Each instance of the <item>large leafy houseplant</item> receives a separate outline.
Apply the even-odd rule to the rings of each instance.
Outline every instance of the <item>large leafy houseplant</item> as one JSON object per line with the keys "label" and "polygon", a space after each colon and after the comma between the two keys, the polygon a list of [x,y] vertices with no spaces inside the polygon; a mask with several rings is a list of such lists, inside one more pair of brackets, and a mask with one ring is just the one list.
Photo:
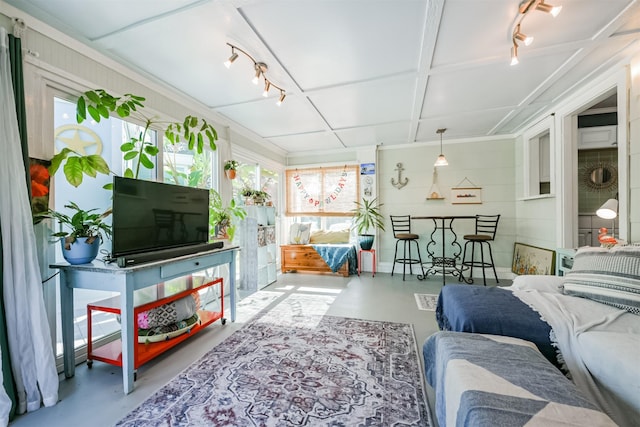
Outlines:
{"label": "large leafy houseplant", "polygon": [[372,229],[378,228],[383,231],[385,230],[384,221],[384,217],[380,212],[380,208],[384,204],[378,204],[377,198],[370,200],[363,198],[362,202],[358,201],[355,202],[356,206],[351,212],[353,213],[353,221],[352,226],[358,234],[361,248],[365,250],[370,250],[373,244],[374,238],[374,234],[368,234],[368,231]]}
{"label": "large leafy houseplant", "polygon": [[[144,124],[143,130],[120,146],[124,160],[133,161],[133,167],[127,168],[122,176],[133,178],[138,178],[141,167],[152,169],[154,165],[152,159],[160,150],[147,139],[152,126],[165,125],[164,136],[170,144],[186,143],[189,150],[195,150],[199,153],[203,153],[205,140],[213,151],[217,148],[215,142],[218,138],[215,128],[204,119],[189,115],[180,122],[169,122],[161,121],[158,117],[150,115],[144,113],[144,104],[145,98],[131,94],[126,94],[121,97],[114,96],[102,89],[86,91],[79,97],[76,106],[76,118],[78,123],[82,123],[89,117],[97,122],[109,118],[111,113],[115,113],[121,118],[130,117]],[[68,148],[64,148],[52,158],[50,172],[52,176],[62,166],[67,182],[76,187],[81,184],[85,175],[95,177],[98,173],[107,174],[111,172],[109,167],[104,158],[98,154],[83,155]],[[104,187],[110,188],[110,183]]]}
{"label": "large leafy houseplant", "polygon": [[233,240],[236,229],[236,224],[234,223],[234,219],[241,220],[245,218],[247,213],[242,207],[237,205],[236,201],[232,199],[229,204],[225,206],[221,196],[216,190],[210,190],[209,207],[209,228],[213,238],[226,234],[230,240]]}

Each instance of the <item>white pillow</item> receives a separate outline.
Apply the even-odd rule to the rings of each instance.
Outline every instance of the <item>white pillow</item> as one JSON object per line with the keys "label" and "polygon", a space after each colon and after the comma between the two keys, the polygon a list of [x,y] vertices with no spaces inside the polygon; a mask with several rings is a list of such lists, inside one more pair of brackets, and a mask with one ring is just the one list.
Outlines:
{"label": "white pillow", "polygon": [[295,223],[291,225],[289,235],[290,244],[308,244],[310,240],[310,235],[311,223]]}

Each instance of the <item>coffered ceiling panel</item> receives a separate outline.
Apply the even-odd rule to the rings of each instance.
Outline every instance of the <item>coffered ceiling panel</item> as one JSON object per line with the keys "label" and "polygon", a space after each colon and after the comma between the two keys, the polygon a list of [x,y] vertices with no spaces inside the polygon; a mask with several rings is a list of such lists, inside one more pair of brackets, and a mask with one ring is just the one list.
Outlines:
{"label": "coffered ceiling panel", "polygon": [[332,132],[313,132],[315,133],[299,134],[288,136],[270,138],[270,141],[287,152],[321,151],[340,149],[344,148],[344,146]]}
{"label": "coffered ceiling panel", "polygon": [[409,76],[363,83],[355,85],[347,85],[329,90],[319,91],[309,95],[310,101],[322,112],[324,117],[333,129],[339,129],[349,127],[391,122],[411,119],[411,108],[416,85],[415,78]]}
{"label": "coffered ceiling panel", "polygon": [[410,125],[409,121],[390,123],[381,125],[353,128],[335,132],[338,136],[347,147],[355,147],[375,145],[383,145],[387,146],[392,145],[403,144],[407,142],[409,133]]}
{"label": "coffered ceiling panel", "polygon": [[363,0],[331,1],[305,1],[291,0],[254,2],[240,8],[241,13],[269,47],[302,90],[308,90],[383,77],[406,71],[417,72],[421,42],[424,32],[426,1],[372,1]]}
{"label": "coffered ceiling panel", "polygon": [[218,109],[221,114],[238,123],[249,124],[248,129],[264,138],[268,138],[276,136],[287,136],[293,134],[315,132],[324,130],[324,123],[318,116],[315,110],[299,96],[290,96],[280,107],[276,106],[274,99],[264,99],[254,102],[232,105]]}

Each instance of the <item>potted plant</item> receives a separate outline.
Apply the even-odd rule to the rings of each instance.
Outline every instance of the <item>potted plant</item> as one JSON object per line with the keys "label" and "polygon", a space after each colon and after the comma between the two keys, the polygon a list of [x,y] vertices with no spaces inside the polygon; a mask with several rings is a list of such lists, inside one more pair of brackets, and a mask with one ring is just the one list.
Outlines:
{"label": "potted plant", "polygon": [[63,256],[72,265],[89,263],[95,259],[98,253],[99,246],[103,240],[104,236],[111,238],[111,226],[103,221],[111,214],[111,207],[102,213],[96,213],[97,209],[83,210],[75,202],[69,202],[65,207],[76,212],[72,216],[49,209],[45,212],[36,215],[36,218],[48,218],[55,219],[62,225],[69,229],[69,231],[60,231],[52,234],[52,236],[60,238]]}
{"label": "potted plant", "polygon": [[377,198],[370,200],[363,198],[362,202],[356,201],[355,203],[357,207],[352,210],[353,216],[353,224],[352,226],[358,234],[360,247],[364,250],[370,250],[373,245],[375,235],[366,233],[371,229],[379,228],[384,232],[384,219],[379,210],[382,205],[377,203]]}
{"label": "potted plant", "polygon": [[225,162],[224,169],[226,174],[229,179],[235,179],[236,177],[237,169],[239,166],[239,162],[235,160],[228,160]]}
{"label": "potted plant", "polygon": [[229,240],[233,240],[235,233],[236,226],[233,222],[234,218],[241,220],[245,218],[247,214],[242,207],[237,205],[235,200],[232,199],[226,207],[219,193],[214,190],[210,190],[209,207],[209,230],[213,233],[212,238],[229,238]]}
{"label": "potted plant", "polygon": [[269,199],[270,195],[266,192],[261,190],[254,190],[252,196],[255,205],[264,205],[265,201]]}
{"label": "potted plant", "polygon": [[254,193],[255,190],[251,189],[247,187],[244,187],[240,192],[240,196],[244,197],[245,205],[250,205],[254,203],[253,197]]}

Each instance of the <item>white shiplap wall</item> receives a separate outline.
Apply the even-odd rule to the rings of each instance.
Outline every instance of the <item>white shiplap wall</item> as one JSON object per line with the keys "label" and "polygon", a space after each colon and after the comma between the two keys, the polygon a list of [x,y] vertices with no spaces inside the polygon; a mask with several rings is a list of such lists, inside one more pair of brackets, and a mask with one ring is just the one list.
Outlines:
{"label": "white shiplap wall", "polygon": [[[449,162],[449,166],[438,168],[438,186],[445,200],[425,200],[432,185],[433,164],[440,151],[439,145],[425,145],[412,148],[390,148],[381,150],[379,156],[380,161],[378,166],[380,199],[384,204],[382,212],[386,219],[387,229],[379,238],[380,251],[379,255],[380,271],[391,271],[395,246],[389,215],[452,215],[501,214],[496,241],[492,245],[499,276],[510,276],[513,245],[516,233],[515,225],[516,221],[514,205],[515,190],[514,175],[514,139],[510,138],[492,140],[461,141],[451,144],[445,143],[443,150]],[[451,205],[450,190],[466,178],[482,189],[482,204],[458,205]],[[428,220],[417,220],[412,223],[413,228],[420,236],[420,247],[424,258],[426,255],[425,248],[433,227],[432,222]],[[391,178],[397,179],[396,164],[402,162],[404,170],[403,176],[409,178],[409,183],[400,190],[391,185]],[[460,238],[462,234],[473,231],[474,222],[470,220],[459,220],[454,227]]]}

